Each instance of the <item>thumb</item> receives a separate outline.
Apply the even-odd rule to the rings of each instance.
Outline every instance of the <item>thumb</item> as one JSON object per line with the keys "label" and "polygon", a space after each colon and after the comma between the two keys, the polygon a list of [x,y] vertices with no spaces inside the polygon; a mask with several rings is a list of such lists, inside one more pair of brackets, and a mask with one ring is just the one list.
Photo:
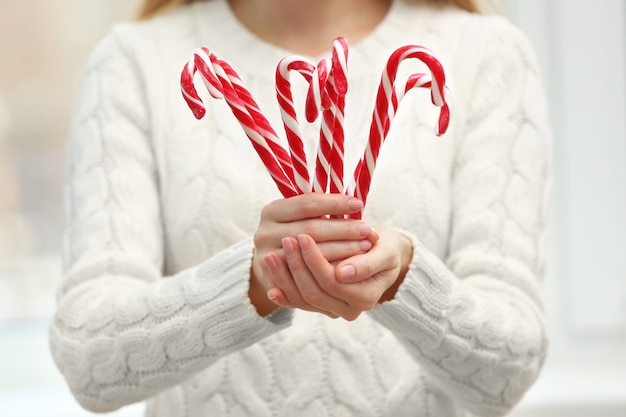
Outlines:
{"label": "thumb", "polygon": [[357,255],[341,262],[335,267],[335,276],[338,281],[342,283],[353,283],[362,281],[370,277],[372,268],[364,261],[368,258],[361,255]]}

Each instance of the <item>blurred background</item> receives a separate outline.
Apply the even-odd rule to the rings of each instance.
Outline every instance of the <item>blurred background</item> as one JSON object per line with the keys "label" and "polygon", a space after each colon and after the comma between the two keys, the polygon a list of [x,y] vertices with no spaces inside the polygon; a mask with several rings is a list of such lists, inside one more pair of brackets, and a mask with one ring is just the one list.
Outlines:
{"label": "blurred background", "polygon": [[[530,37],[539,57],[552,110],[554,133],[554,208],[552,218],[553,235],[545,293],[548,321],[552,337],[551,352],[542,376],[512,416],[517,417],[626,417],[626,0],[585,1],[581,0],[502,0],[502,11]],[[137,2],[126,0],[0,0],[0,414],[9,417],[91,416],[73,401],[49,356],[46,334],[48,321],[54,309],[56,288],[61,279],[59,251],[63,222],[63,153],[68,124],[82,69],[92,47],[116,22],[132,18]],[[141,416],[142,406],[131,406],[110,415],[117,416]]]}

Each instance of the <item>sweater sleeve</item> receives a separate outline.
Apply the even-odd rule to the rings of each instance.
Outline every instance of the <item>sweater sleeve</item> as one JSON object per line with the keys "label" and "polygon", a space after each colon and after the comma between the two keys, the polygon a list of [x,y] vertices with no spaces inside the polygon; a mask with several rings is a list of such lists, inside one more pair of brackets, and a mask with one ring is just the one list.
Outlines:
{"label": "sweater sleeve", "polygon": [[50,326],[49,335],[52,355],[75,397],[83,407],[97,412],[109,411],[147,398],[182,381],[223,356],[252,344],[289,325],[289,312],[282,312],[267,319],[259,318],[247,295],[253,245],[251,237],[207,258],[202,264],[168,277],[163,277],[163,227],[161,220],[157,171],[150,141],[148,114],[142,83],[133,62],[115,36],[111,34],[95,49],[85,71],[71,128],[67,159],[66,199],[67,221],[63,252],[65,280],[58,293],[58,308]]}
{"label": "sweater sleeve", "polygon": [[461,408],[481,416],[499,416],[507,413],[522,397],[538,376],[546,355],[547,342],[539,288],[544,269],[544,252],[546,204],[550,180],[549,167],[550,149],[546,105],[533,53],[525,38],[507,23],[491,33],[472,88],[452,173],[452,202],[451,231],[447,257],[442,260],[425,248],[414,234],[403,232],[413,241],[414,251],[409,271],[394,300],[378,306],[371,314],[381,323],[393,331],[419,363],[427,370],[434,383]]}

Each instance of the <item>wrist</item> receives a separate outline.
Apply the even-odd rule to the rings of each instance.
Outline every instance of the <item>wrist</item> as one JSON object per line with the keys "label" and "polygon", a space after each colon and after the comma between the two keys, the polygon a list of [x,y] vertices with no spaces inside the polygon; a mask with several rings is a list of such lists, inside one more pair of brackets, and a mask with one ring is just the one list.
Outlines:
{"label": "wrist", "polygon": [[381,303],[387,301],[393,300],[408,271],[413,255],[413,247],[411,241],[404,236],[401,236],[400,268],[396,279],[392,285],[384,292],[378,302]]}
{"label": "wrist", "polygon": [[274,303],[267,297],[267,291],[261,283],[254,271],[254,268],[251,268],[250,274],[248,295],[251,303],[255,308],[259,316],[264,317],[272,313],[281,307]]}

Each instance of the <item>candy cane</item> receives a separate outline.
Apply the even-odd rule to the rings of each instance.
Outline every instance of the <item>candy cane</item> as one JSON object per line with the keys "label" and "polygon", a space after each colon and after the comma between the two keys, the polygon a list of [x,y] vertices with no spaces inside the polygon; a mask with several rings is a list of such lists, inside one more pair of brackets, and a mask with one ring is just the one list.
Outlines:
{"label": "candy cane", "polygon": [[332,59],[333,65],[331,81],[331,87],[333,91],[334,104],[331,108],[333,119],[333,142],[330,160],[330,193],[344,193],[344,187],[343,179],[344,173],[344,130],[345,98],[348,88],[347,71],[348,47],[347,41],[343,38],[338,38],[333,43],[333,52]]}
{"label": "candy cane", "polygon": [[[330,159],[332,150],[333,138],[333,127],[334,121],[332,108],[334,104],[332,96],[327,92],[332,69],[328,72],[328,76],[324,83],[319,86],[320,91],[319,93],[322,97],[323,106],[321,114],[319,141],[315,166],[315,172],[313,186],[313,192],[326,193],[328,185],[328,181],[330,168]],[[320,62],[320,65],[326,65],[327,61],[325,60]],[[333,68],[331,63],[330,68]]]}
{"label": "candy cane", "polygon": [[290,166],[290,159],[286,151],[279,144],[276,136],[268,122],[262,115],[256,104],[238,76],[227,63],[218,59],[204,47],[194,54],[193,62],[186,65],[181,75],[181,86],[184,97],[196,117],[200,118],[204,116],[205,108],[193,85],[193,76],[197,70],[200,74],[211,95],[216,98],[224,98],[274,180],[283,196],[288,197],[296,195],[297,191],[293,184],[293,170]]}
{"label": "candy cane", "polygon": [[[429,49],[419,46],[406,46],[398,49],[390,57],[381,78],[371,122],[368,143],[363,155],[356,168],[349,188],[344,191],[343,172],[344,131],[343,127],[345,99],[348,85],[347,74],[348,47],[344,38],[337,38],[333,44],[333,58],[321,60],[316,67],[300,57],[288,57],[280,62],[276,71],[276,91],[289,147],[289,152],[281,145],[276,134],[236,72],[224,61],[219,59],[206,48],[200,48],[194,54],[194,58],[185,65],[181,74],[181,88],[183,96],[196,118],[201,119],[207,111],[194,86],[194,76],[198,72],[211,96],[226,101],[283,195],[288,197],[311,190],[307,163],[292,95],[289,74],[292,70],[298,71],[309,83],[305,110],[307,121],[312,122],[322,113],[320,128],[320,144],[318,150],[312,189],[317,192],[326,192],[329,186],[331,192],[353,194],[365,203],[378,156],[401,101],[408,91],[414,88],[430,88],[432,102],[441,109],[435,129],[436,135],[442,135],[447,130],[452,111],[450,90],[445,86],[445,76],[441,64]],[[398,67],[402,61],[409,58],[416,58],[425,63],[431,74],[414,74],[396,81]]]}
{"label": "candy cane", "polygon": [[344,145],[343,120],[345,101],[345,95],[347,91],[347,61],[348,49],[346,40],[338,37],[333,43],[333,53],[331,70],[323,90],[325,100],[320,127],[320,141],[316,160],[315,173],[314,192],[326,192],[330,184],[330,192],[337,193],[343,193],[343,149]]}
{"label": "candy cane", "polygon": [[294,173],[295,182],[299,189],[300,193],[311,192],[311,186],[309,178],[307,161],[300,130],[299,124],[294,106],[290,80],[290,71],[294,70],[298,72],[310,83],[313,77],[315,66],[303,58],[296,56],[290,56],[281,60],[278,65],[276,71],[276,92],[285,131],[290,150]]}
{"label": "candy cane", "polygon": [[294,191],[298,189],[295,183],[294,169],[291,157],[288,152],[281,143],[276,133],[269,122],[262,113],[260,109],[241,79],[231,66],[224,61],[218,60],[220,68],[224,70],[228,78],[228,82],[232,84],[239,98],[241,99],[250,115],[256,124],[258,129],[261,134],[285,173],[289,178],[293,186]]}
{"label": "candy cane", "polygon": [[[411,89],[418,88],[432,88],[432,78],[430,74],[417,73],[396,81],[394,86],[390,109],[388,113],[389,119],[385,133],[386,134],[397,112],[401,100]],[[439,135],[446,131],[449,125],[449,122],[453,112],[452,101],[452,95],[448,87],[444,85],[444,103],[440,110],[440,114],[435,129],[435,133]],[[364,176],[362,180],[364,184],[361,190],[364,195],[368,194],[373,171],[365,170],[361,171]],[[349,188],[348,194],[356,194],[354,191],[356,185],[354,181]],[[354,172],[359,172],[360,168],[364,161],[360,160]],[[361,213],[356,213],[350,217],[360,219]]]}
{"label": "candy cane", "polygon": [[318,62],[312,78],[306,98],[306,118],[309,123],[316,121],[320,111],[327,109],[332,105],[329,95],[325,93],[325,91],[329,75],[332,69],[332,60],[329,58],[323,58]]}
{"label": "candy cane", "polygon": [[[437,107],[443,107],[445,103],[445,74],[440,62],[429,49],[414,45],[409,45],[397,49],[389,58],[386,68],[381,77],[371,124],[369,138],[364,154],[357,166],[355,173],[355,186],[354,195],[365,203],[380,148],[388,132],[390,124],[390,113],[395,111],[393,107],[394,84],[399,66],[402,61],[409,58],[416,58],[425,63],[429,69],[432,77],[430,81],[431,100]],[[439,133],[444,134],[445,130]]]}
{"label": "candy cane", "polygon": [[[389,119],[386,128],[385,137],[397,112],[399,104],[402,99],[411,89],[418,88],[432,88],[432,76],[428,74],[418,73],[416,74],[411,74],[402,81],[397,81],[394,85],[394,93],[391,102],[391,110],[388,115]],[[444,85],[444,103],[440,108],[440,113],[435,128],[435,135],[440,136],[447,131],[453,110],[452,105],[453,101],[451,92],[448,87]]]}
{"label": "candy cane", "polygon": [[[194,76],[197,70],[194,59],[187,62],[181,73],[181,91],[184,99],[187,103],[193,114],[198,119],[203,118],[206,112],[206,109],[195,88],[194,81]],[[213,96],[218,99],[220,94],[218,91],[218,97]]]}
{"label": "candy cane", "polygon": [[[245,88],[237,83],[238,79],[234,79],[229,66],[221,61],[216,69],[221,77],[223,70],[222,82],[225,88],[225,97],[233,113],[243,127],[253,146],[277,183],[282,194],[287,198],[298,194],[294,181],[293,167],[290,156],[280,143],[275,133]],[[226,77],[233,83],[233,90],[236,95],[226,94],[231,88],[225,81]],[[251,118],[253,124],[249,123]]]}

